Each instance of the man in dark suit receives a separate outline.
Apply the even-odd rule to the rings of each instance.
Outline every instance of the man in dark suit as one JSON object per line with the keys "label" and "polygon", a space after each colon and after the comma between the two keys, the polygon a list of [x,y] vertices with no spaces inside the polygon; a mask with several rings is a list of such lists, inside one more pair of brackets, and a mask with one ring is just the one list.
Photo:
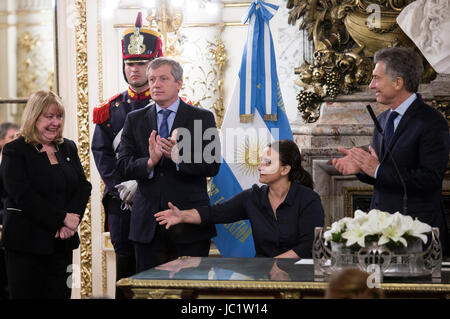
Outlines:
{"label": "man in dark suit", "polygon": [[403,213],[403,187],[387,149],[391,151],[406,185],[408,197],[407,206],[407,214],[440,230],[440,237],[442,246],[445,252],[447,245],[447,233],[442,196],[442,184],[449,157],[449,149],[450,141],[448,124],[439,112],[425,103],[417,92],[423,70],[422,62],[419,55],[405,48],[385,48],[376,52],[374,58],[375,66],[370,88],[375,90],[377,102],[391,107],[377,117],[384,132],[384,139],[378,131],[374,130],[372,142],[368,152],[359,148],[337,149],[346,156],[339,159],[333,159],[333,165],[343,174],[357,174],[358,179],[375,186],[370,207],[392,213],[398,212]]}
{"label": "man in dark suit", "polygon": [[209,204],[206,178],[217,175],[220,165],[220,144],[213,114],[209,111],[186,104],[177,95],[183,84],[183,70],[177,61],[166,58],[157,58],[150,63],[147,70],[149,84],[155,104],[129,113],[125,122],[119,152],[118,167],[125,180],[136,179],[139,185],[134,198],[130,229],[130,238],[134,243],[136,258],[136,268],[139,272],[182,256],[208,256],[210,245],[210,239],[216,235],[214,226],[180,225],[169,230],[157,224],[153,215],[157,212],[168,208],[168,201],[185,209]]}
{"label": "man in dark suit", "polygon": [[[128,89],[115,95],[102,103],[94,109],[93,120],[96,125],[92,141],[92,151],[97,169],[105,185],[102,203],[104,207],[107,227],[105,227],[110,234],[116,257],[116,280],[134,275],[136,268],[133,243],[128,239],[132,201],[137,184],[135,180],[125,180],[121,178],[117,168],[117,162],[118,146],[120,142],[122,130],[126,116],[131,111],[143,108],[151,102],[151,94],[146,75],[146,70],[149,62],[153,59],[163,55],[160,35],[156,32],[142,26],[142,15],[139,11],[134,28],[125,30],[122,42],[122,66],[124,78],[129,85]],[[124,297],[120,289],[116,289],[116,299]]]}

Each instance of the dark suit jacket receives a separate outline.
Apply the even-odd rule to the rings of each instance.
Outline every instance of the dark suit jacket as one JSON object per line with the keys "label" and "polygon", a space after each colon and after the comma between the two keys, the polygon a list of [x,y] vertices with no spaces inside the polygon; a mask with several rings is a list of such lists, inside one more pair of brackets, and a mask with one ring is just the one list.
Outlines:
{"label": "dark suit jacket", "polygon": [[[407,187],[408,201],[408,215],[416,217],[421,221],[440,228],[441,235],[445,235],[446,230],[442,196],[442,183],[448,161],[450,142],[448,123],[438,111],[424,103],[419,94],[417,99],[411,104],[399,123],[389,147],[395,159]],[[381,134],[375,129],[371,146],[376,150],[380,163],[376,180],[364,174],[358,174],[359,180],[374,185],[374,191],[370,207],[393,213],[398,212],[403,213],[403,189],[397,173],[387,151],[383,153],[383,143]],[[378,119],[382,127],[385,127],[390,111],[388,110],[379,115]]]}
{"label": "dark suit jacket", "polygon": [[[3,245],[8,249],[39,254],[50,254],[54,252],[55,246],[55,241],[54,237],[58,229],[62,227],[66,213],[75,213],[83,216],[91,190],[91,184],[87,181],[77,153],[77,148],[74,142],[67,139],[59,146],[59,151],[55,153],[67,183],[66,193],[61,194],[66,200],[62,208],[55,203],[57,192],[51,171],[51,166],[46,152],[39,152],[35,146],[25,142],[25,138],[21,137],[5,145],[2,162],[2,177],[7,196],[4,219]],[[79,244],[79,238],[77,233],[72,237],[63,241],[66,250],[76,249]]]}
{"label": "dark suit jacket", "polygon": [[[181,101],[172,126],[171,131],[178,129],[178,140],[181,141],[180,133],[184,127],[190,134],[190,147],[187,137],[182,137],[186,147],[182,148],[184,156],[190,154],[190,160],[184,160],[178,166],[178,170],[171,160],[163,157],[154,169],[153,176],[150,180],[147,165],[149,157],[148,140],[152,130],[158,131],[156,108],[155,104],[146,107],[129,113],[126,118],[119,148],[118,166],[125,180],[137,180],[138,186],[133,202],[130,230],[130,240],[142,243],[150,243],[153,238],[157,224],[154,214],[161,210],[167,209],[169,201],[181,209],[188,209],[210,204],[207,189],[206,177],[214,176],[218,173],[220,165],[220,142],[217,134],[213,141],[201,140],[205,130],[210,129],[217,133],[213,114],[209,111],[189,105]],[[170,228],[168,232],[174,241],[180,243],[189,243],[214,237],[216,233],[213,225],[197,225],[181,224]],[[203,152],[209,149],[210,143],[215,143],[218,160],[211,163],[204,162]],[[201,159],[198,164],[194,159]],[[195,123],[197,131],[193,132]]]}

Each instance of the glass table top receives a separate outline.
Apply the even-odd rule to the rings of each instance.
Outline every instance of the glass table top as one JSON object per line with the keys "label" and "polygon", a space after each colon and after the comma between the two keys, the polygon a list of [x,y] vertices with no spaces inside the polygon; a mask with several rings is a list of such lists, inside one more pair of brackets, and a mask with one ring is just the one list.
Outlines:
{"label": "glass table top", "polygon": [[[129,277],[133,280],[189,280],[194,281],[198,280],[227,281],[233,280],[238,281],[262,281],[269,282],[273,281],[300,282],[307,282],[324,281],[324,278],[314,278],[314,265],[306,260],[305,264],[295,264],[300,260],[296,259],[253,258],[190,257],[183,257]],[[432,280],[431,275],[419,277],[384,277],[383,282],[388,283],[443,284],[450,284],[450,270],[449,266],[443,266],[440,280]]]}

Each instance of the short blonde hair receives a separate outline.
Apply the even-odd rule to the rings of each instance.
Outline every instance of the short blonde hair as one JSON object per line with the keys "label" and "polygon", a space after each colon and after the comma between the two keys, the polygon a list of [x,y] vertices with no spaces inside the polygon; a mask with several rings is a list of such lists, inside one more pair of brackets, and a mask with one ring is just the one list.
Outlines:
{"label": "short blonde hair", "polygon": [[40,115],[46,112],[51,105],[56,105],[58,114],[62,117],[63,122],[62,123],[61,130],[58,134],[53,142],[57,144],[63,144],[63,139],[62,132],[64,127],[65,115],[65,111],[61,99],[54,93],[50,91],[37,91],[29,97],[21,119],[21,127],[18,136],[23,136],[26,142],[31,144],[36,145],[41,143],[36,127],[36,123]]}

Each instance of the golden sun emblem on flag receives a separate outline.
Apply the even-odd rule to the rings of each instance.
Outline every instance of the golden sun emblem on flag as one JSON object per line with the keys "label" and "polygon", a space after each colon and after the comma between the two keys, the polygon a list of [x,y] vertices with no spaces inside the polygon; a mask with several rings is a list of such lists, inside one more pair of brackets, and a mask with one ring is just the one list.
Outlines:
{"label": "golden sun emblem on flag", "polygon": [[266,146],[268,144],[256,138],[246,138],[244,142],[237,148],[236,153],[236,161],[238,169],[245,175],[250,177],[259,175],[257,169],[260,162],[260,156],[263,150]]}

